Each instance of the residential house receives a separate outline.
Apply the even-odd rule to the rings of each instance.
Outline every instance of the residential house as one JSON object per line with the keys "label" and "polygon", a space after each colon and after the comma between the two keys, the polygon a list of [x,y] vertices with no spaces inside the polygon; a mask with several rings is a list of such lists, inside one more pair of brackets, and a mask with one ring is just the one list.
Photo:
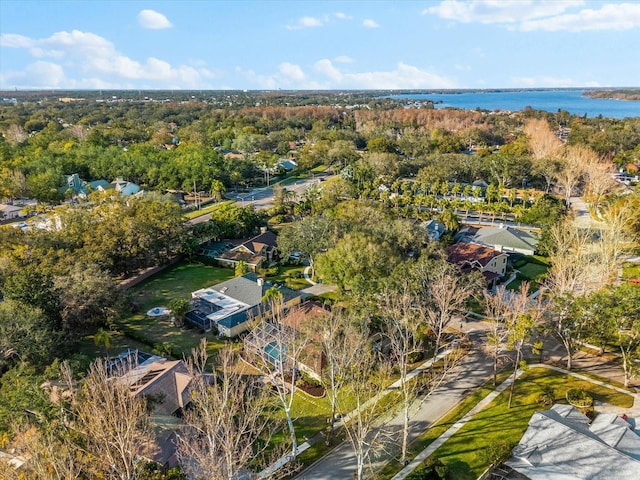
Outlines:
{"label": "residential house", "polygon": [[433,219],[426,222],[421,223],[420,227],[426,230],[427,239],[431,241],[435,241],[439,240],[444,233],[446,229],[444,225],[436,220]]}
{"label": "residential house", "polygon": [[114,185],[115,190],[122,196],[130,196],[135,195],[141,192],[141,187],[133,182],[125,181],[123,178],[119,177],[111,183]]}
{"label": "residential house", "polygon": [[77,173],[65,176],[65,186],[61,187],[60,191],[64,194],[69,190],[75,195],[85,194],[84,186],[86,182],[81,179]]}
{"label": "residential house", "polygon": [[635,420],[611,414],[599,414],[593,422],[574,407],[567,405],[555,405],[549,410],[535,412],[529,422],[528,429],[512,452],[513,457],[504,463],[525,478],[532,480],[599,480],[634,480],[639,478],[640,470],[640,434]]}
{"label": "residential house", "polygon": [[[221,336],[234,337],[248,330],[253,319],[257,320],[270,309],[270,304],[262,301],[267,291],[271,288],[276,288],[270,282],[266,282],[253,273],[249,273],[207,288],[192,292],[192,303],[193,309],[186,314],[186,321],[205,330],[209,330],[215,326]],[[277,287],[282,294],[285,308],[290,308],[300,303],[302,295],[298,292],[285,287]]]}
{"label": "residential house", "polygon": [[191,402],[190,389],[193,377],[184,360],[171,360],[136,350],[128,349],[106,363],[107,372],[119,381],[126,383],[132,395],[146,397],[154,420],[157,448],[153,460],[165,465],[174,466],[177,462],[175,455],[176,446],[175,433],[182,421],[176,415]]}
{"label": "residential house", "polygon": [[240,261],[244,261],[250,270],[254,271],[264,264],[269,264],[277,259],[277,237],[274,233],[267,230],[266,227],[262,227],[260,234],[233,248],[220,254],[220,255],[214,258],[223,266],[234,268]]}
{"label": "residential house", "polygon": [[85,182],[85,190],[89,192],[96,191],[103,192],[114,188],[116,186],[103,179],[89,182]]}
{"label": "residential house", "polygon": [[463,272],[468,272],[476,270],[481,272],[490,286],[495,286],[496,281],[505,275],[508,257],[506,253],[498,252],[491,248],[473,243],[461,242],[448,247],[447,251],[448,261],[453,264],[457,265]]}
{"label": "residential house", "polygon": [[474,234],[468,237],[469,241],[490,247],[499,252],[518,253],[526,255],[534,255],[539,239],[536,234],[501,224],[497,227],[481,228],[477,229]]}
{"label": "residential house", "polygon": [[319,333],[313,330],[314,322],[326,320],[330,314],[328,310],[316,302],[308,301],[290,309],[279,322],[269,321],[264,321],[257,325],[245,338],[243,343],[246,351],[258,355],[266,361],[274,365],[283,360],[282,356],[287,350],[288,341],[293,339],[304,342],[304,346],[298,358],[296,367],[316,380],[320,380],[326,360],[321,349]]}
{"label": "residential house", "polygon": [[12,205],[6,204],[0,204],[0,221],[5,220],[15,219],[21,217],[20,212],[23,207],[19,206]]}
{"label": "residential house", "polygon": [[297,166],[297,162],[294,162],[296,161],[290,159],[282,158],[275,165],[273,169],[274,172],[283,171],[288,173],[289,172],[293,171]]}

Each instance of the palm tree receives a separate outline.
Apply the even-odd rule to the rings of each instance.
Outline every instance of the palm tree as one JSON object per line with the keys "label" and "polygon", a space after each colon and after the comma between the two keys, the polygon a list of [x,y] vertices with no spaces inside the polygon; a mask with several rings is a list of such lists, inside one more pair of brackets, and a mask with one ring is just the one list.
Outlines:
{"label": "palm tree", "polygon": [[219,180],[215,179],[217,180],[213,180],[211,187],[211,194],[212,196],[215,200],[217,202],[221,200],[223,194],[226,190],[224,183]]}
{"label": "palm tree", "polygon": [[112,344],[112,340],[111,333],[107,331],[102,328],[100,328],[94,336],[94,344],[97,346],[105,346],[105,356],[108,357],[108,350]]}
{"label": "palm tree", "polygon": [[169,310],[171,310],[174,320],[177,326],[183,326],[186,314],[191,308],[191,306],[188,300],[179,298],[179,299],[173,299],[169,305]]}

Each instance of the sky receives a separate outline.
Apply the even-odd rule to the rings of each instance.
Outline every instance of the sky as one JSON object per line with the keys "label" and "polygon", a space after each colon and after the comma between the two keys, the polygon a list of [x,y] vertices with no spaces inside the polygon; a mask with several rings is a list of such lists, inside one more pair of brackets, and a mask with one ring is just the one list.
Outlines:
{"label": "sky", "polygon": [[598,87],[640,87],[640,1],[528,0],[325,1],[289,0],[112,1],[0,0],[0,90],[29,89],[174,89],[291,90],[511,88]]}

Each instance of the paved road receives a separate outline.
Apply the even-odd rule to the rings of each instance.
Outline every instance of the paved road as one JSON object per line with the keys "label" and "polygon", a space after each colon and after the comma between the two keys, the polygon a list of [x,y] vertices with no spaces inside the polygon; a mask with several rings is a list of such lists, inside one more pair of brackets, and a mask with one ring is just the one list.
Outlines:
{"label": "paved road", "polygon": [[[462,400],[473,390],[488,380],[492,373],[492,361],[477,348],[461,360],[461,362],[449,373],[445,382],[430,396],[415,405],[410,424],[410,441],[415,439]],[[356,463],[350,442],[343,442],[327,455],[297,476],[296,480],[348,480],[353,478]],[[397,453],[401,436],[402,414],[398,413],[384,427],[387,431],[394,432],[387,443],[387,447],[396,451],[382,454],[380,458],[372,460],[371,471],[379,470],[389,459],[391,455]],[[482,330],[482,322],[470,322],[464,326],[477,346],[481,343],[479,330]]]}
{"label": "paved road", "polygon": [[[253,205],[256,210],[264,210],[273,206],[273,187],[263,187],[250,190],[251,191],[239,193],[231,192],[227,192],[226,197],[231,200],[235,201],[236,204],[243,207]],[[297,181],[297,182],[282,187],[290,191],[295,192],[299,199],[307,189],[314,185],[319,184],[319,178],[315,177]],[[212,218],[210,213],[192,219],[188,222],[192,225],[205,222]],[[329,178],[327,175],[322,177]]]}

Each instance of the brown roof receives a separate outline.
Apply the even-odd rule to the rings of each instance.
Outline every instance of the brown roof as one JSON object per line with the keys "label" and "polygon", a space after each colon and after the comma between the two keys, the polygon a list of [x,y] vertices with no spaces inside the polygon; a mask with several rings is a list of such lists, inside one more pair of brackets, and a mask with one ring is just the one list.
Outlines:
{"label": "brown roof", "polygon": [[[299,331],[303,329],[302,324],[311,320],[326,318],[330,315],[330,312],[319,303],[311,301],[307,301],[291,309],[282,320],[282,323]],[[314,340],[318,340],[317,335],[315,335],[307,329],[305,329],[305,333],[309,335]]]}
{"label": "brown roof", "polygon": [[277,247],[277,237],[272,231],[267,231],[257,236],[252,238],[245,242],[241,245],[236,248],[244,247],[248,249],[253,253],[260,253],[265,246],[270,247]]}
{"label": "brown roof", "polygon": [[292,308],[282,320],[282,323],[299,331],[303,331],[309,338],[312,341],[306,345],[300,356],[300,362],[313,370],[316,374],[321,375],[325,362],[321,347],[319,343],[320,339],[318,333],[310,328],[303,328],[303,323],[318,319],[327,318],[331,313],[318,303],[312,301],[308,301],[298,306]]}
{"label": "brown roof", "polygon": [[449,262],[460,266],[467,263],[477,262],[484,267],[494,258],[501,254],[493,249],[473,243],[460,242],[451,246],[447,250],[448,260]]}

